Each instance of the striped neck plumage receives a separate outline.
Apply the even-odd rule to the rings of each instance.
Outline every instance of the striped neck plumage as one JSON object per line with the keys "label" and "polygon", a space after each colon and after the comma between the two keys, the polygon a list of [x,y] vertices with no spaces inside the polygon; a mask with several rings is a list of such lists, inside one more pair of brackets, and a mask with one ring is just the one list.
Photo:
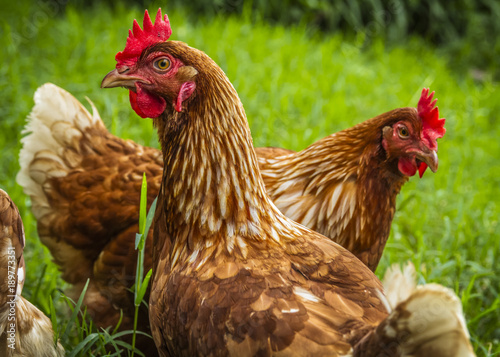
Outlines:
{"label": "striped neck plumage", "polygon": [[216,67],[206,71],[198,70],[196,95],[181,114],[172,110],[156,121],[164,156],[163,190],[164,194],[163,208],[165,212],[168,235],[185,241],[224,239],[229,245],[236,239],[268,239],[277,242],[281,241],[278,232],[282,230],[281,219],[285,219],[268,197],[260,174],[244,109],[234,88],[220,68]]}
{"label": "striped neck plumage", "polygon": [[388,160],[381,146],[382,129],[386,124],[380,121],[380,117],[376,117],[349,128],[328,136],[312,144],[304,150],[289,155],[285,158],[271,159],[261,159],[265,166],[281,181],[288,182],[295,180],[307,180],[308,182],[305,194],[312,190],[316,191],[333,182],[340,182],[361,177],[370,172],[370,174],[376,173],[376,179],[387,181],[388,183],[401,185],[409,179],[397,171],[397,162],[393,160]]}

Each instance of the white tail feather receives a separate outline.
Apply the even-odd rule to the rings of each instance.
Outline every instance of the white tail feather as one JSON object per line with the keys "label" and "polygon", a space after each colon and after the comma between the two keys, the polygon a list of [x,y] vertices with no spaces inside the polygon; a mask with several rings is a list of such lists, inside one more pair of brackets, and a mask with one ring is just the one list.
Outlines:
{"label": "white tail feather", "polygon": [[416,287],[416,275],[414,266],[409,262],[402,271],[397,265],[389,268],[384,278],[387,299],[392,310],[387,318],[370,334],[365,337],[356,348],[354,356],[369,356],[381,354],[395,355],[403,357],[470,357],[475,356],[469,340],[470,336],[465,323],[461,302],[454,292],[450,289],[437,284],[428,284]]}
{"label": "white tail feather", "polygon": [[394,264],[387,269],[383,279],[383,283],[385,294],[391,308],[392,309],[400,302],[405,300],[412,294],[416,287],[416,273],[414,265],[410,262],[407,263],[402,270],[398,264]]}
{"label": "white tail feather", "polygon": [[402,303],[402,307],[397,307],[395,312],[398,314],[398,309],[410,313],[410,317],[398,319],[396,323],[402,329],[406,329],[412,332],[405,343],[403,350],[403,355],[412,356],[415,350],[436,351],[442,351],[440,356],[474,356],[469,341],[470,336],[467,329],[461,303],[458,298],[452,290],[443,286],[436,284],[427,284],[422,286],[418,286],[415,291],[407,300]]}

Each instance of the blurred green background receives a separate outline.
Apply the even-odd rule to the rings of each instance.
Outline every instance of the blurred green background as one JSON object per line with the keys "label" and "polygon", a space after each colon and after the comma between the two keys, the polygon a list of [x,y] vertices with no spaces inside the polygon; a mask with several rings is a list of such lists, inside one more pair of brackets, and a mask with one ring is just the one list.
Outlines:
{"label": "blurred green background", "polygon": [[[245,107],[256,146],[277,146],[298,150],[325,136],[397,107],[416,106],[422,88],[427,86],[436,91],[441,115],[447,118],[447,134],[439,143],[440,168],[436,174],[427,173],[421,180],[415,177],[403,187],[387,248],[377,273],[381,277],[389,264],[411,260],[417,266],[420,282],[435,282],[451,287],[461,298],[477,356],[500,356],[500,225],[500,123],[500,92],[497,81],[500,75],[500,1],[379,1],[371,0],[341,1],[299,0],[269,1],[218,0],[212,1],[90,1],[42,0],[9,2],[2,0],[0,36],[0,104],[1,132],[0,187],[8,192],[20,208],[26,227],[27,280],[23,294],[50,315],[50,296],[56,300],[56,319],[62,325],[69,318],[57,292],[68,288],[61,280],[48,252],[38,241],[35,222],[30,212],[30,201],[15,182],[23,124],[33,104],[33,94],[37,87],[49,81],[66,89],[84,103],[86,95],[94,102],[107,126],[114,135],[157,147],[157,138],[150,121],[138,118],[130,107],[126,91],[103,91],[98,88],[103,76],[115,66],[114,55],[124,47],[126,36],[134,18],[142,19],[144,7],[155,13],[159,5],[169,15],[173,30],[172,39],[181,40],[204,51],[222,67],[237,90]],[[85,337],[75,332],[62,342],[69,351]]]}

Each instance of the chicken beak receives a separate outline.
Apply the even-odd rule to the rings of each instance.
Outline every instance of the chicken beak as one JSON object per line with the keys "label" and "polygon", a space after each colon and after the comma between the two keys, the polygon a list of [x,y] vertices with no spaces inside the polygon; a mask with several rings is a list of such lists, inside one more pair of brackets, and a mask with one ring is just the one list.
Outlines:
{"label": "chicken beak", "polygon": [[136,82],[140,82],[145,84],[149,84],[149,82],[140,77],[130,75],[123,73],[119,73],[117,69],[114,69],[107,74],[102,81],[101,88],[105,88],[122,87],[135,91],[136,87],[135,86]]}
{"label": "chicken beak", "polygon": [[426,148],[420,152],[416,155],[416,158],[426,164],[431,170],[434,174],[437,171],[438,167],[438,158],[436,150],[432,150],[428,148]]}

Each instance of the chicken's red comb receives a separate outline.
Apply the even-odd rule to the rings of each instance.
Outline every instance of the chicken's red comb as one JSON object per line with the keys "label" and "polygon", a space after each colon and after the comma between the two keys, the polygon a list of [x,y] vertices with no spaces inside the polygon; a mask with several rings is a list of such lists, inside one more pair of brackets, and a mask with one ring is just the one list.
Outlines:
{"label": "chicken's red comb", "polygon": [[[424,88],[422,91],[421,97],[418,104],[418,114],[422,120],[423,124],[422,133],[422,139],[432,151],[437,149],[437,139],[443,137],[446,131],[444,127],[445,122],[445,118],[439,118],[439,110],[435,105],[438,99],[432,100],[435,92],[429,93],[429,88]],[[428,166],[424,163],[421,163],[419,168],[420,178]]]}
{"label": "chicken's red comb", "polygon": [[143,25],[144,29],[143,30],[135,19],[133,23],[133,31],[129,29],[129,36],[128,36],[125,49],[117,54],[115,58],[118,63],[117,66],[121,65],[125,65],[130,61],[136,61],[144,49],[155,44],[166,41],[168,40],[172,33],[168,17],[165,13],[164,19],[162,19],[161,7],[159,8],[156,17],[154,26],[153,24],[147,10],[145,10]]}
{"label": "chicken's red comb", "polygon": [[443,137],[446,131],[444,127],[445,122],[445,118],[439,118],[439,110],[435,105],[438,99],[432,100],[435,92],[429,93],[429,88],[424,88],[422,91],[421,97],[418,104],[418,114],[421,118],[423,123],[423,137],[430,149],[435,150],[437,147],[436,139]]}

